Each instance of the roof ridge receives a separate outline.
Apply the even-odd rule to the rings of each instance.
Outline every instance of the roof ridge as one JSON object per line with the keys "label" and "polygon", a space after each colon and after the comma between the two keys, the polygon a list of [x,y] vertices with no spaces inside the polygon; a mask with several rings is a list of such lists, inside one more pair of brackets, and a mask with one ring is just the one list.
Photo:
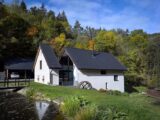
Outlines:
{"label": "roof ridge", "polygon": [[101,53],[111,54],[112,55],[111,53],[107,52],[100,51],[94,50],[90,50],[84,49],[73,47],[65,47],[65,49],[75,49],[83,51],[87,51],[92,52],[92,51],[96,52]]}

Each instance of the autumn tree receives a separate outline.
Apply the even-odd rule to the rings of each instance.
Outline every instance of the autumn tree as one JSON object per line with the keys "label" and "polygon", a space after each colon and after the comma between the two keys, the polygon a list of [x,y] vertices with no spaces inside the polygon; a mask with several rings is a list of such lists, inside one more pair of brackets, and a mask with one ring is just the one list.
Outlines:
{"label": "autumn tree", "polygon": [[56,54],[59,56],[61,56],[63,53],[63,48],[68,45],[68,40],[67,42],[66,37],[64,33],[61,33],[59,36],[51,40],[50,44],[52,45],[55,50]]}
{"label": "autumn tree", "polygon": [[95,39],[96,39],[95,42],[96,43],[95,46],[96,50],[100,51],[104,51],[114,53],[116,48],[117,38],[116,34],[112,31],[105,31],[103,30],[99,32],[98,33]]}

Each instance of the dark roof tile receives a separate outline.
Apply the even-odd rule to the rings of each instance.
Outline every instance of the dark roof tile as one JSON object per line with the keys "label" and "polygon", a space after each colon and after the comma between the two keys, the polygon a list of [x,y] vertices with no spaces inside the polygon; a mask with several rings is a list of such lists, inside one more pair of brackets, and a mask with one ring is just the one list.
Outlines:
{"label": "dark roof tile", "polygon": [[49,67],[50,68],[54,69],[58,69],[62,67],[61,66],[55,54],[53,49],[51,48],[52,47],[46,44],[41,44],[40,46],[40,50],[41,49],[44,56]]}
{"label": "dark roof tile", "polygon": [[13,58],[15,59],[11,59],[5,62],[5,69],[14,70],[32,70],[33,66],[33,59],[29,59],[19,58]]}
{"label": "dark roof tile", "polygon": [[65,50],[66,54],[70,57],[73,63],[80,69],[92,69],[109,70],[127,70],[126,67],[121,64],[112,54],[103,52],[98,52],[94,51],[94,52],[90,50],[85,50],[74,48],[65,48]]}

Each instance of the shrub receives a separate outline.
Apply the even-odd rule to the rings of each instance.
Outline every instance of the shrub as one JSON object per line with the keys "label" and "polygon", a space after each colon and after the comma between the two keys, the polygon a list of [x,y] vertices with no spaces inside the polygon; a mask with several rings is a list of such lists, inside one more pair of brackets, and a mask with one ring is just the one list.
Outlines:
{"label": "shrub", "polygon": [[81,108],[89,104],[89,102],[83,97],[69,97],[71,98],[67,98],[64,100],[64,104],[62,104],[60,108],[63,113],[70,117],[74,117],[74,116],[80,109]]}
{"label": "shrub", "polygon": [[94,105],[88,105],[90,106],[86,106],[80,109],[80,111],[75,115],[74,120],[96,120],[97,113],[96,115],[97,111],[97,107]]}
{"label": "shrub", "polygon": [[109,90],[108,89],[107,94],[112,95],[121,95],[123,94],[119,91],[115,90]]}
{"label": "shrub", "polygon": [[30,89],[27,90],[26,93],[27,98],[32,99],[36,96],[36,92],[35,89],[30,88]]}
{"label": "shrub", "polygon": [[64,100],[64,104],[62,104],[60,108],[62,112],[68,116],[73,117],[77,112],[77,110],[78,112],[80,108],[80,104],[78,99],[73,97],[72,98],[68,98]]}
{"label": "shrub", "polygon": [[128,119],[128,115],[125,113],[120,111],[115,108],[108,108],[106,109],[100,109],[98,113],[98,116],[97,120],[127,120]]}
{"label": "shrub", "polygon": [[104,89],[99,89],[99,93],[100,92],[104,93],[108,91]]}

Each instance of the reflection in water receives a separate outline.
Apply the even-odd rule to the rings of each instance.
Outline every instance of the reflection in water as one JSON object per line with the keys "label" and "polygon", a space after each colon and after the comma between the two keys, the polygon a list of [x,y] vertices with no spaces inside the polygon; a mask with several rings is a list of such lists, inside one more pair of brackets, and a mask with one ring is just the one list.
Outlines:
{"label": "reflection in water", "polygon": [[42,120],[42,118],[44,115],[49,105],[49,103],[40,101],[37,101],[35,102],[38,115],[39,119],[40,120]]}
{"label": "reflection in water", "polygon": [[0,120],[64,120],[63,116],[60,114],[57,108],[53,103],[49,103],[41,101],[32,102],[27,99],[23,96],[19,94],[11,92],[0,92]]}

